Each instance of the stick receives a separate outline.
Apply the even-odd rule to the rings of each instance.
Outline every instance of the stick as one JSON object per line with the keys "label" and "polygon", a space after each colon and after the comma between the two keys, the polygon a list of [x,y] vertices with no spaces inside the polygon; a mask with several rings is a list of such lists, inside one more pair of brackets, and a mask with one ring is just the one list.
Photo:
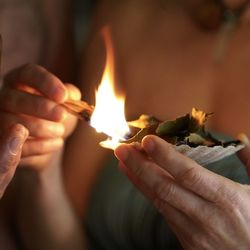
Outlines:
{"label": "stick", "polygon": [[64,108],[66,108],[68,112],[69,112],[77,117],[79,118],[77,119],[89,121],[94,109],[94,106],[88,104],[87,102],[83,101],[67,100],[65,103],[61,104]]}

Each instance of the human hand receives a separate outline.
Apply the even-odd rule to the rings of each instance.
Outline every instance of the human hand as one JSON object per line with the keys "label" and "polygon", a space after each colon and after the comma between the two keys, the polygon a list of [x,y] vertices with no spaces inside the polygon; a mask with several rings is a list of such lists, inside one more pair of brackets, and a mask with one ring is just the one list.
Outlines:
{"label": "human hand", "polygon": [[19,124],[16,124],[7,130],[1,135],[0,142],[0,197],[1,199],[3,195],[6,188],[10,182],[15,172],[17,166],[19,162],[23,145],[28,136],[28,132],[26,128]]}
{"label": "human hand", "polygon": [[[121,161],[119,165],[121,169],[141,192],[152,201],[156,208],[163,216],[177,236],[182,245],[186,249],[249,249],[250,243],[250,186],[240,184],[218,175],[202,167],[192,160],[177,152],[172,145],[155,136],[150,135],[144,138],[141,144],[141,149],[136,145],[121,145],[115,151],[116,156]],[[250,174],[250,146],[248,145],[241,153],[240,157],[246,165]]]}
{"label": "human hand", "polygon": [[30,136],[23,146],[22,158],[20,164],[32,167],[36,169],[41,169],[50,162],[55,154],[53,153],[63,148],[64,138],[71,133],[76,123],[76,118],[69,114],[60,104],[69,98],[77,100],[81,97],[80,92],[77,88],[70,84],[63,84],[59,79],[42,67],[37,65],[25,65],[9,73],[5,78],[3,88],[0,93],[0,130],[3,130],[15,123],[21,123],[29,130]]}

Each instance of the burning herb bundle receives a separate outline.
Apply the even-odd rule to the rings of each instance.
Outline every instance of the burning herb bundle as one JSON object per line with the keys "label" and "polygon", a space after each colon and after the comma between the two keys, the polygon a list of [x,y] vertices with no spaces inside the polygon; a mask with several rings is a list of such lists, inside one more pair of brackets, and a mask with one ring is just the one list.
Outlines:
{"label": "burning herb bundle", "polygon": [[232,141],[224,142],[217,139],[209,132],[206,130],[205,125],[207,119],[212,113],[206,113],[200,110],[193,108],[191,113],[183,116],[171,121],[160,121],[153,117],[142,115],[139,119],[128,123],[133,128],[140,129],[137,133],[123,143],[140,142],[144,136],[151,134],[156,135],[169,142],[175,145],[181,145],[183,144],[188,145],[191,147],[196,147],[201,145],[210,147],[219,145],[224,147],[231,145],[237,145],[241,143],[240,141]]}
{"label": "burning herb bundle", "polygon": [[[113,149],[119,145],[119,143],[126,143],[141,142],[144,136],[152,134],[160,137],[175,146],[176,150],[194,160],[201,165],[206,165],[222,159],[235,153],[245,146],[238,140],[224,142],[215,138],[211,133],[206,130],[205,125],[208,117],[212,115],[211,113],[206,113],[200,110],[193,108],[191,113],[177,118],[177,119],[170,121],[161,121],[151,116],[145,115],[141,115],[138,120],[128,122],[130,132],[124,140],[120,140],[118,143],[108,139],[108,140],[100,143],[101,146],[108,148]],[[79,101],[78,102],[72,101],[62,104],[66,108],[80,119],[90,120],[94,107],[85,102]]]}

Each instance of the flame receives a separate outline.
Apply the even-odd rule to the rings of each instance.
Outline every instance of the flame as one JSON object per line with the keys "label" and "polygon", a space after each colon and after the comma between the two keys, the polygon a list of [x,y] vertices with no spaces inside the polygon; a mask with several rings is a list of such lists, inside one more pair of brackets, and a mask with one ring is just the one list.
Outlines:
{"label": "flame", "polygon": [[124,140],[127,133],[129,133],[129,127],[126,121],[125,116],[125,97],[117,95],[114,88],[114,54],[110,37],[109,28],[103,28],[102,33],[105,43],[107,54],[106,59],[106,63],[104,71],[101,82],[96,92],[96,101],[95,108],[91,117],[90,122],[91,126],[95,128],[98,133],[104,133],[110,137],[107,140],[100,143],[103,147],[114,149],[119,145],[120,141]]}
{"label": "flame", "polygon": [[192,110],[191,114],[193,118],[197,120],[197,121],[200,126],[204,125],[205,122],[207,117],[207,114],[204,112],[195,108],[192,108]]}

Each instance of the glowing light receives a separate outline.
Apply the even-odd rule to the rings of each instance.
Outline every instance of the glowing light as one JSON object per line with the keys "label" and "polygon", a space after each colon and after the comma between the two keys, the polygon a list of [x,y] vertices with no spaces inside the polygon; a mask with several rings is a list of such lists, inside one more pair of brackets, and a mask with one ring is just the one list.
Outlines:
{"label": "glowing light", "polygon": [[101,82],[96,92],[96,99],[95,108],[91,117],[90,122],[91,126],[95,128],[97,132],[102,132],[109,136],[107,140],[100,143],[103,147],[114,149],[116,148],[120,141],[124,140],[127,133],[129,133],[129,127],[126,121],[125,114],[125,97],[117,95],[114,88],[114,55],[111,41],[108,28],[104,28],[102,31],[106,47],[107,54],[106,59],[106,63],[104,71]]}

